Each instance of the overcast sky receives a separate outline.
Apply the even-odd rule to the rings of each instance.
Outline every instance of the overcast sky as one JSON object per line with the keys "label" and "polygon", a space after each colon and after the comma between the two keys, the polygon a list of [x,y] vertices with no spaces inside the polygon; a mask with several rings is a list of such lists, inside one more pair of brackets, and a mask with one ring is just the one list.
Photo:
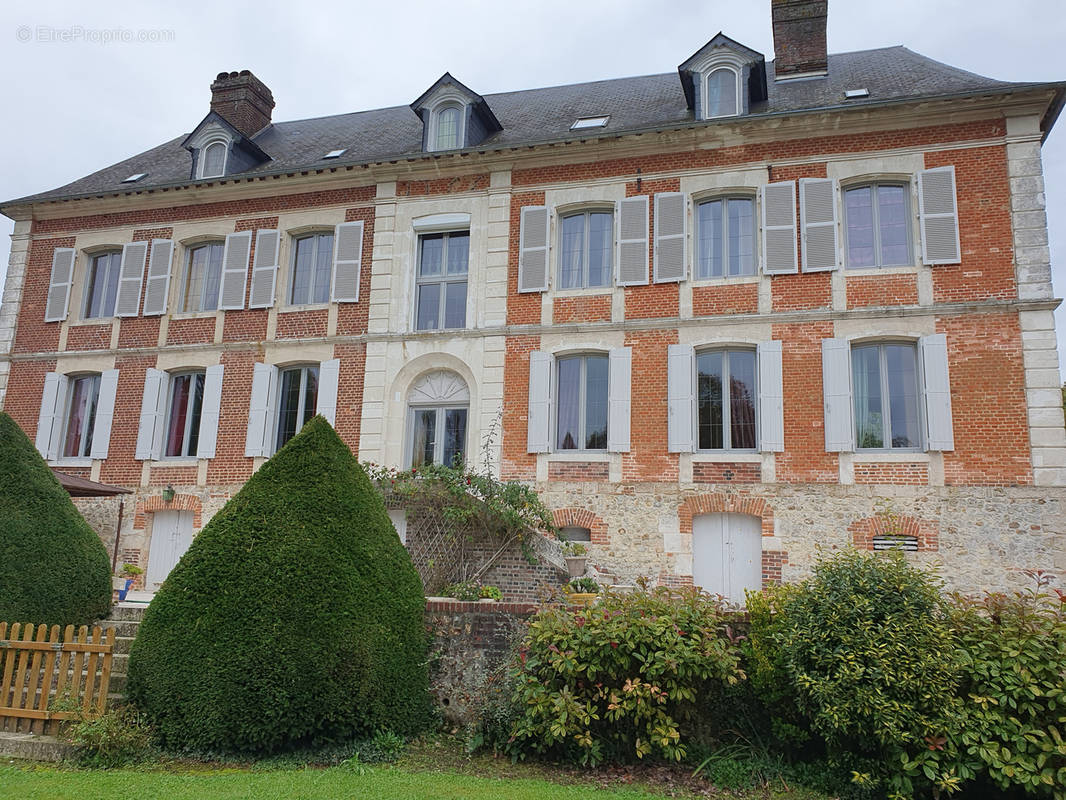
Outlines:
{"label": "overcast sky", "polygon": [[[719,31],[772,58],[770,0],[657,0],[544,0],[535,4],[460,0],[434,4],[401,0],[331,4],[242,2],[34,2],[6,0],[0,10],[0,72],[6,76],[0,137],[0,195],[4,200],[57,187],[192,130],[208,111],[210,82],[219,71],[250,69],[273,90],[276,122],[411,103],[446,70],[480,94],[671,71]],[[1066,80],[1066,19],[1061,0],[893,0],[829,0],[828,51],[843,52],[902,44],[926,56],[993,78],[1018,81]],[[1056,297],[1066,292],[1066,114],[1043,148]],[[0,287],[6,270],[12,221],[0,216]],[[1058,310],[1060,357],[1066,350],[1066,312]]]}

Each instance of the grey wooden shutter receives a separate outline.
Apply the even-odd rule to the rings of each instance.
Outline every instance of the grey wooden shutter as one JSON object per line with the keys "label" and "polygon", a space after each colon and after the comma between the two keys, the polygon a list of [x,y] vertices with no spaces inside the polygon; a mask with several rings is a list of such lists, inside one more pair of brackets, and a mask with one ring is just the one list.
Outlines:
{"label": "grey wooden shutter", "polygon": [[764,273],[771,274],[797,273],[796,226],[796,188],[794,180],[763,185],[760,190],[762,218],[762,243],[761,258]]}
{"label": "grey wooden shutter", "polygon": [[139,460],[155,460],[161,457],[167,398],[167,391],[169,387],[169,377],[166,372],[153,368],[146,370],[135,456]]}
{"label": "grey wooden shutter", "polygon": [[145,291],[144,305],[143,312],[145,316],[160,315],[166,313],[169,294],[173,249],[173,241],[166,239],[154,239],[151,243]]}
{"label": "grey wooden shutter", "polygon": [[532,351],[530,355],[530,367],[528,413],[527,451],[533,453],[548,452],[550,448],[551,388],[554,359],[551,354],[540,351]]}
{"label": "grey wooden shutter", "polygon": [[692,452],[696,449],[695,420],[696,407],[695,402],[695,350],[691,345],[677,344],[668,346],[668,452]]}
{"label": "grey wooden shutter", "polygon": [[919,171],[918,178],[919,212],[922,243],[923,263],[929,265],[961,263],[961,248],[959,235],[955,170],[953,165]]}
{"label": "grey wooden shutter", "polygon": [[205,374],[204,390],[197,448],[197,458],[210,459],[216,456],[218,426],[220,421],[220,414],[224,365],[218,364],[207,368]]}
{"label": "grey wooden shutter", "polygon": [[851,354],[849,342],[844,339],[828,338],[822,340],[824,417],[826,452],[850,451],[854,449],[854,430],[851,385]]}
{"label": "grey wooden shutter", "polygon": [[926,427],[925,449],[936,451],[953,451],[954,447],[952,413],[946,336],[942,334],[935,334],[919,338],[919,347],[922,369]]}
{"label": "grey wooden shutter", "polygon": [[66,405],[67,377],[57,372],[48,372],[45,377],[36,436],[36,448],[46,460],[53,461],[58,458],[62,424]]}
{"label": "grey wooden shutter", "polygon": [[340,359],[331,359],[320,363],[316,413],[324,417],[331,425],[335,425],[336,412],[338,399]]}
{"label": "grey wooden shutter", "polygon": [[617,201],[616,214],[618,218],[616,260],[617,282],[619,286],[636,285],[646,285],[648,281],[648,246],[649,212],[648,195],[641,195]]}
{"label": "grey wooden shutter", "polygon": [[758,344],[757,350],[758,372],[758,395],[759,449],[764,452],[784,452],[783,407],[783,390],[782,343],[777,339]]}
{"label": "grey wooden shutter", "polygon": [[94,423],[90,457],[94,459],[106,459],[108,454],[118,383],[119,370],[113,369],[102,372],[100,379],[96,413]]}
{"label": "grey wooden shutter", "polygon": [[799,180],[803,267],[804,273],[836,269],[839,264],[837,205],[838,190],[836,181],[831,179],[805,178]]}
{"label": "grey wooden shutter", "polygon": [[608,441],[607,448],[609,452],[630,452],[631,408],[631,362],[632,348],[623,347],[609,350],[608,425],[607,431]]}
{"label": "grey wooden shutter", "polygon": [[654,282],[678,282],[686,278],[686,221],[687,217],[686,196],[682,193],[660,193],[655,195],[654,233]]}
{"label": "grey wooden shutter", "polygon": [[526,206],[521,209],[520,216],[518,285],[518,292],[542,292],[548,289],[549,212],[547,206]]}
{"label": "grey wooden shutter", "polygon": [[271,438],[274,430],[274,416],[276,401],[278,371],[275,366],[257,362],[254,367],[246,441],[245,455],[249,457],[262,456],[269,456],[273,449]]}
{"label": "grey wooden shutter", "polygon": [[52,266],[44,320],[48,322],[60,321],[65,319],[68,313],[70,291],[72,283],[75,259],[75,250],[71,248],[56,248],[53,253]]}
{"label": "grey wooden shutter", "polygon": [[246,231],[227,235],[224,248],[219,309],[226,310],[239,310],[244,308],[252,232]]}
{"label": "grey wooden shutter", "polygon": [[359,296],[364,223],[360,220],[337,225],[335,231],[335,255],[332,292],[331,298],[333,302],[358,302]]}
{"label": "grey wooden shutter", "polygon": [[115,317],[137,317],[140,310],[140,302],[142,285],[148,248],[148,242],[139,241],[124,244],[120,264],[120,275],[115,310]]}
{"label": "grey wooden shutter", "polygon": [[261,229],[256,232],[255,251],[253,262],[251,286],[249,298],[249,308],[267,308],[272,306],[274,302],[279,255],[279,231],[271,229]]}

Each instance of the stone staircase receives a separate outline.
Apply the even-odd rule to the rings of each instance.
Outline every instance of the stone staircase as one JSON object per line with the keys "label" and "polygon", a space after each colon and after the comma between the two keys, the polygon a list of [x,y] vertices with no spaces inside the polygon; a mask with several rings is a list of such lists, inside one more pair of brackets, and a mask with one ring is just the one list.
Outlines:
{"label": "stone staircase", "polygon": [[110,628],[115,630],[115,643],[108,697],[109,704],[113,706],[124,703],[130,649],[147,606],[145,603],[133,602],[126,602],[113,605],[110,616],[99,623],[103,630]]}

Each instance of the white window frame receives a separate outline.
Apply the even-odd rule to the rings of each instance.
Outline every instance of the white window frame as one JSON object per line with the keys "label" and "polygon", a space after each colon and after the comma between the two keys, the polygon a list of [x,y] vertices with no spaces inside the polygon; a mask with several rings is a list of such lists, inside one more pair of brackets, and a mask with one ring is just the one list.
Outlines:
{"label": "white window frame", "polygon": [[[336,244],[336,229],[303,231],[290,236],[289,270],[286,294],[286,307],[297,308],[308,306],[321,306],[329,304],[332,290]],[[308,288],[308,299],[303,302],[295,302],[293,295],[299,242],[309,238],[314,240],[311,269],[311,278]],[[325,301],[313,301],[316,288],[315,279],[315,266],[318,262],[320,242],[323,236],[332,236],[332,244],[329,261],[330,267]]]}
{"label": "white window frame", "polygon": [[415,404],[408,403],[407,439],[408,443],[406,450],[405,464],[408,469],[412,468],[415,445],[415,424],[417,412],[433,410],[436,414],[436,424],[437,437],[434,444],[433,461],[434,465],[449,467],[454,465],[443,463],[445,420],[447,411],[461,410],[466,412],[466,420],[462,448],[462,463],[466,465],[467,461],[470,427],[470,415],[469,404],[437,404],[433,403]]}
{"label": "white window frame", "polygon": [[[100,320],[113,318],[118,299],[119,289],[121,282],[121,263],[122,249],[107,248],[87,254],[86,274],[84,295],[82,305],[82,320]],[[91,289],[94,283],[93,277],[97,258],[106,257],[114,259],[107,271],[108,276],[112,268],[117,274],[115,285],[115,297],[111,305],[111,313],[94,316],[90,315]]]}
{"label": "white window frame", "polygon": [[[434,107],[430,113],[430,129],[427,136],[427,150],[435,152],[445,152],[462,149],[465,142],[466,112],[466,106],[454,100],[449,99],[443,101]],[[458,114],[458,121],[456,143],[455,147],[441,147],[438,140],[440,119],[443,113],[454,108]]]}
{"label": "white window frame", "polygon": [[[222,274],[224,270],[225,239],[209,239],[185,245],[185,265],[179,301],[180,313],[212,313],[218,310],[221,301],[222,285]],[[194,309],[185,309],[185,302],[191,270],[193,254],[198,249],[211,246],[217,246],[222,248],[219,278],[218,294],[215,299],[215,308],[204,310],[204,303],[206,287],[206,280],[202,282],[198,307]]]}
{"label": "white window frame", "polygon": [[[757,194],[738,191],[718,193],[698,197],[693,203],[693,225],[695,232],[693,239],[693,281],[716,281],[728,278],[732,279],[753,278],[758,276],[760,259],[759,244],[759,237],[760,220]],[[727,206],[729,200],[749,200],[752,204],[752,263],[751,272],[738,275],[729,275],[728,271],[729,249],[728,251]],[[699,274],[701,263],[701,225],[700,206],[720,200],[723,204],[722,209],[724,238],[723,247],[723,274],[719,276],[703,276]]]}
{"label": "white window frame", "polygon": [[[166,454],[167,444],[167,437],[171,420],[174,384],[175,380],[180,377],[202,375],[203,389],[206,396],[206,368],[199,369],[188,369],[168,373],[166,407],[163,424],[162,444],[159,454],[160,460],[171,461],[192,461],[197,459],[197,452],[170,456]],[[187,410],[183,443],[183,449],[188,449],[192,430],[192,414]],[[203,399],[201,405],[201,420],[203,413]],[[197,443],[199,446],[199,431],[197,431]],[[190,386],[190,391],[194,387]]]}
{"label": "white window frame", "polygon": [[[922,366],[919,345],[917,341],[906,339],[877,339],[875,340],[851,341],[848,355],[849,373],[852,384],[852,434],[854,445],[854,452],[863,454],[925,452],[925,389],[921,379]],[[891,405],[891,398],[887,376],[887,360],[885,354],[885,346],[908,346],[913,350],[915,367],[915,381],[917,420],[917,444],[909,447],[892,447],[891,445],[874,448],[861,447],[859,436],[859,418],[856,407],[855,379],[853,353],[857,349],[877,347],[878,351],[882,413],[882,442],[891,442],[891,416],[889,412]]]}
{"label": "white window frame", "polygon": [[[225,176],[228,159],[230,143],[227,138],[216,137],[205,142],[199,149],[197,161],[197,177],[200,179],[205,179]],[[223,155],[221,171],[217,173],[208,173],[206,168],[207,160],[207,153],[208,149],[217,145],[221,145],[223,149]]]}
{"label": "white window frame", "polygon": [[[737,453],[759,453],[761,432],[759,416],[760,396],[758,351],[756,347],[734,346],[712,346],[697,349],[693,361],[694,416],[693,425],[694,452],[700,454]],[[724,446],[720,448],[699,448],[699,359],[701,355],[723,353],[723,418],[722,416]],[[731,445],[731,406],[728,382],[730,354],[739,352],[750,353],[754,356],[753,387],[752,396],[755,426],[754,435],[755,446],[750,448],[738,448]]]}
{"label": "white window frame", "polygon": [[[851,181],[841,186],[840,203],[840,211],[843,233],[843,251],[844,268],[859,273],[885,269],[903,269],[915,266],[915,255],[913,221],[913,182],[905,178],[876,178],[871,179]],[[881,234],[879,222],[880,213],[877,188],[881,186],[902,187],[905,205],[904,214],[907,239],[906,250],[909,256],[907,263],[888,265],[882,264]],[[867,266],[855,266],[850,263],[850,233],[848,221],[847,194],[850,190],[871,188],[871,203],[874,244],[874,264]]]}
{"label": "white window frame", "polygon": [[[702,116],[704,120],[726,118],[740,116],[741,110],[741,71],[732,65],[724,63],[710,64],[701,77],[701,108],[703,112]],[[733,113],[713,115],[709,114],[709,82],[712,75],[720,70],[724,70],[733,73],[735,89],[735,103]]]}
{"label": "white window frame", "polygon": [[[414,286],[411,329],[415,332],[452,330],[463,330],[468,328],[470,288],[470,251],[472,240],[468,227],[446,230],[421,229],[416,232],[416,243]],[[438,302],[438,314],[439,326],[431,328],[418,328],[418,304],[420,288],[425,285],[441,284]],[[467,288],[464,300],[464,319],[462,327],[446,327],[445,322],[447,291],[447,285],[452,283],[466,283]],[[424,278],[421,274],[422,244],[423,237],[442,235],[441,274],[434,276],[428,276]],[[462,274],[449,275],[447,271],[448,245],[451,235],[466,235],[468,239],[466,272]]]}
{"label": "white window frame", "polygon": [[[287,372],[299,370],[301,374],[297,408],[297,420],[302,419],[306,413],[306,390],[308,370],[314,369],[317,374],[318,386],[316,390],[315,402],[317,411],[318,394],[321,390],[321,363],[314,363],[292,364],[284,366],[277,366],[277,382],[275,398],[275,411],[273,417],[273,434],[271,438],[272,453],[276,453],[284,444],[278,441],[281,431],[281,415],[283,411],[282,403],[284,383],[284,377]],[[302,427],[300,423],[292,436],[298,435]]]}
{"label": "white window frame", "polygon": [[[549,451],[555,454],[574,453],[605,454],[610,452],[610,353],[605,351],[579,351],[555,354],[552,369],[552,386]],[[583,446],[574,448],[560,448],[558,439],[559,409],[561,394],[560,366],[564,360],[581,359],[580,381],[578,399],[579,423],[578,428],[579,440],[583,445],[587,440],[586,422],[587,416],[587,361],[589,357],[602,358],[607,363],[608,371],[607,402],[606,408],[607,420],[606,440],[603,447],[590,449]]]}
{"label": "white window frame", "polygon": [[[554,214],[556,231],[554,235],[556,255],[554,259],[555,272],[553,285],[558,292],[596,291],[600,292],[614,288],[615,280],[615,263],[617,256],[616,230],[618,223],[615,207],[592,204],[586,207],[568,208],[564,211],[558,211]],[[585,217],[582,259],[583,263],[581,286],[563,287],[561,274],[563,255],[563,227],[565,219],[581,216]],[[610,235],[609,240],[610,248],[607,260],[607,282],[601,285],[588,286],[590,218],[591,214],[607,214],[610,218]]]}
{"label": "white window frame", "polygon": [[[67,375],[67,382],[66,396],[64,400],[64,414],[58,446],[56,450],[58,461],[83,461],[91,459],[92,444],[88,442],[87,433],[94,433],[96,418],[99,408],[99,399],[102,376],[100,372],[92,373],[79,373]],[[87,413],[82,423],[81,440],[81,449],[86,452],[72,455],[66,455],[65,450],[75,393],[74,386],[76,382],[83,379],[93,379],[91,396],[96,406],[91,418]]]}

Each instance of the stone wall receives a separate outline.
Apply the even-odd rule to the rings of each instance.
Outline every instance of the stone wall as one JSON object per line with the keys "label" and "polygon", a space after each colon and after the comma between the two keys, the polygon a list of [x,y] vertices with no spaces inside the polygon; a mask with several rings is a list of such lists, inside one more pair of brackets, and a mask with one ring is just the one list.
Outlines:
{"label": "stone wall", "polygon": [[514,643],[523,635],[534,609],[532,604],[514,603],[463,602],[448,600],[428,600],[425,617],[427,632],[431,638],[430,651],[430,690],[443,719],[458,726],[474,721],[484,701],[497,683],[500,671],[506,664]]}

